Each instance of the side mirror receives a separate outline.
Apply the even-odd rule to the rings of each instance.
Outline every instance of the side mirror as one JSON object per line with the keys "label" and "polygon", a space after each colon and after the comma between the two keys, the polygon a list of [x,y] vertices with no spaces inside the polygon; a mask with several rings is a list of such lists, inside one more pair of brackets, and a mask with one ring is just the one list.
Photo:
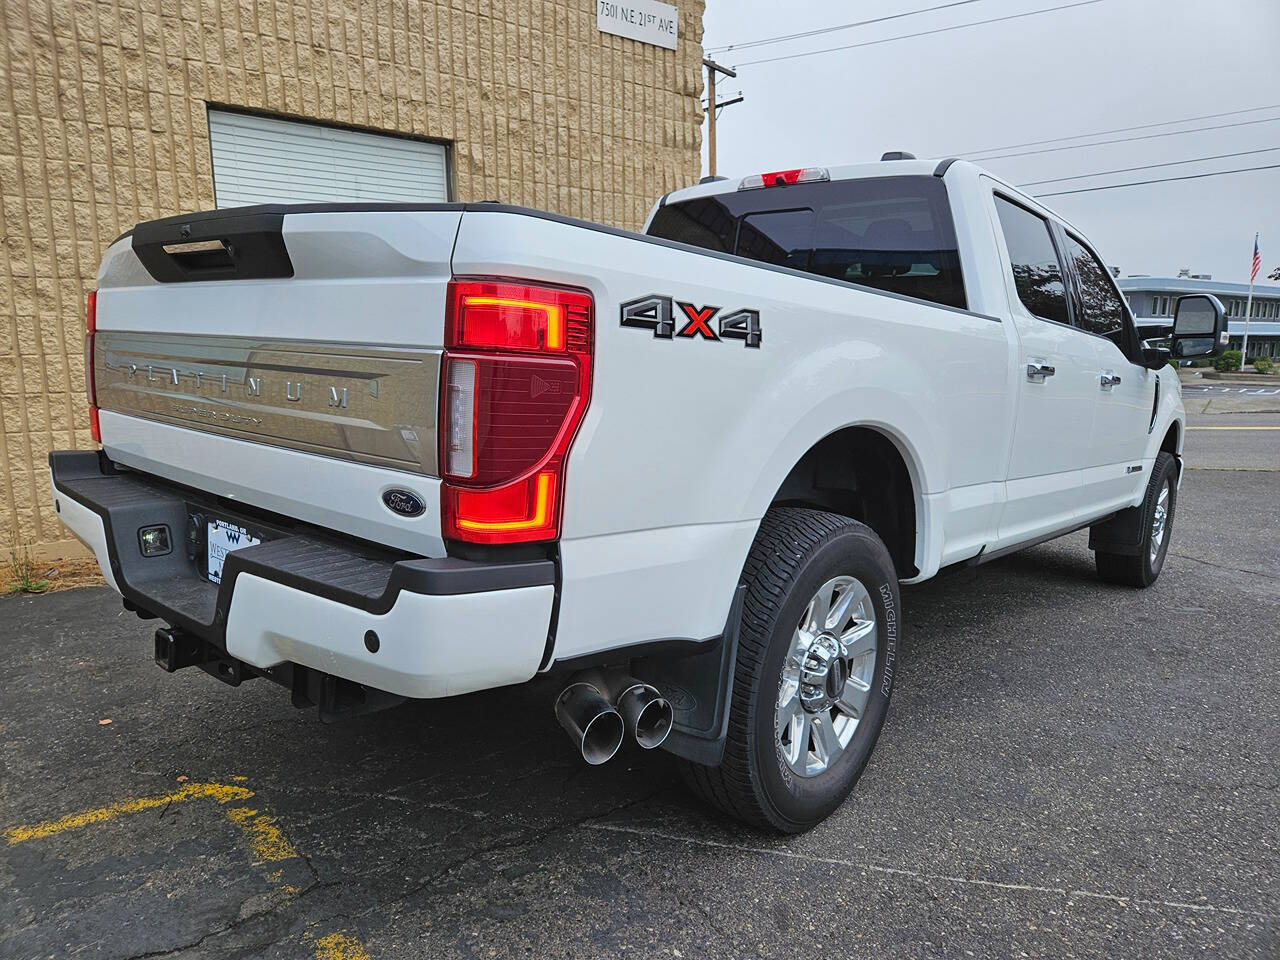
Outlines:
{"label": "side mirror", "polygon": [[1176,303],[1171,341],[1172,356],[1181,359],[1217,356],[1224,351],[1229,341],[1225,308],[1217,298],[1211,295],[1198,294],[1179,297]]}

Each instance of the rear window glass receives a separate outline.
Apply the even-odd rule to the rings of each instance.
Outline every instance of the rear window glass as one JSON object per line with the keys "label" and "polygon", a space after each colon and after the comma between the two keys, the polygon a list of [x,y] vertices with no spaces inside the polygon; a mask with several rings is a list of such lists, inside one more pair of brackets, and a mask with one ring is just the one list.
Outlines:
{"label": "rear window glass", "polygon": [[742,218],[736,250],[739,255],[753,259],[803,270],[808,270],[811,255],[814,215],[812,210],[803,209],[749,214]]}
{"label": "rear window glass", "polygon": [[944,184],[936,177],[909,176],[826,182],[734,192],[662,206],[654,216],[648,234],[882,290],[961,308],[967,306],[953,222]]}

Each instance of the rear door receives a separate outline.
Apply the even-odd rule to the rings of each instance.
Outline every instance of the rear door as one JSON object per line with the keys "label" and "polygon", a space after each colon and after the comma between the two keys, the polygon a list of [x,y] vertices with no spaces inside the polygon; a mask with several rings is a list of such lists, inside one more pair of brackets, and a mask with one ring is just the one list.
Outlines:
{"label": "rear door", "polygon": [[1139,344],[1122,299],[1109,274],[1096,254],[1076,235],[1064,231],[1063,244],[1078,294],[1076,316],[1079,327],[1092,336],[1097,363],[1096,407],[1088,453],[1082,477],[1084,510],[1094,517],[1131,504],[1144,483],[1146,468],[1143,460],[1152,419],[1154,396],[1158,375],[1135,362]]}
{"label": "rear door", "polygon": [[1007,499],[998,528],[998,545],[1002,547],[1024,542],[1075,525],[1083,505],[1081,468],[1088,458],[1098,389],[1095,339],[1074,326],[1068,274],[1050,221],[1042,214],[997,192],[993,194],[996,234],[1002,249],[1010,308],[1009,316],[1017,331],[1020,353],[1017,371],[1017,410],[1006,483]]}

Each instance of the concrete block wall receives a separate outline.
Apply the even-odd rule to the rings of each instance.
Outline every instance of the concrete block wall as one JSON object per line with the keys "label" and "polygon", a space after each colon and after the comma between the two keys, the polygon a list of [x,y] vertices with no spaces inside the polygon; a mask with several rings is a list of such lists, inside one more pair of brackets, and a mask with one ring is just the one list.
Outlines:
{"label": "concrete block wall", "polygon": [[509,201],[628,228],[639,228],[651,203],[664,192],[696,182],[700,169],[702,0],[680,0],[679,50],[672,51],[597,32],[595,0],[395,0],[377,3],[346,0],[8,0],[0,5],[0,559],[16,538],[46,557],[79,552],[55,517],[48,490],[47,455],[51,449],[91,446],[84,389],[83,312],[104,247],[136,222],[214,206],[207,112],[210,104],[450,141],[455,199]]}

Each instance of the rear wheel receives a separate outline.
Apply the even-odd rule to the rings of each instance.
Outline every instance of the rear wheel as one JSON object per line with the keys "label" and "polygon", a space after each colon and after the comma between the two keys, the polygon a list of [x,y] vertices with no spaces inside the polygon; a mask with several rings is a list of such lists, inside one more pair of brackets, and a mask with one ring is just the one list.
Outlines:
{"label": "rear wheel", "polygon": [[1132,509],[1141,511],[1139,521],[1143,532],[1137,553],[1116,554],[1099,550],[1094,554],[1099,577],[1109,583],[1144,588],[1155,582],[1161,571],[1170,545],[1177,497],[1177,468],[1175,458],[1163,450],[1157,457],[1144,501],[1140,506]]}
{"label": "rear wheel", "polygon": [[743,573],[747,591],[743,608],[725,754],[719,767],[685,763],[685,778],[697,793],[727,813],[755,826],[785,832],[802,832],[824,819],[847,797],[865,767],[883,725],[893,685],[899,628],[897,578],[886,547],[869,527],[840,515],[799,508],[774,508],[765,516]]}

